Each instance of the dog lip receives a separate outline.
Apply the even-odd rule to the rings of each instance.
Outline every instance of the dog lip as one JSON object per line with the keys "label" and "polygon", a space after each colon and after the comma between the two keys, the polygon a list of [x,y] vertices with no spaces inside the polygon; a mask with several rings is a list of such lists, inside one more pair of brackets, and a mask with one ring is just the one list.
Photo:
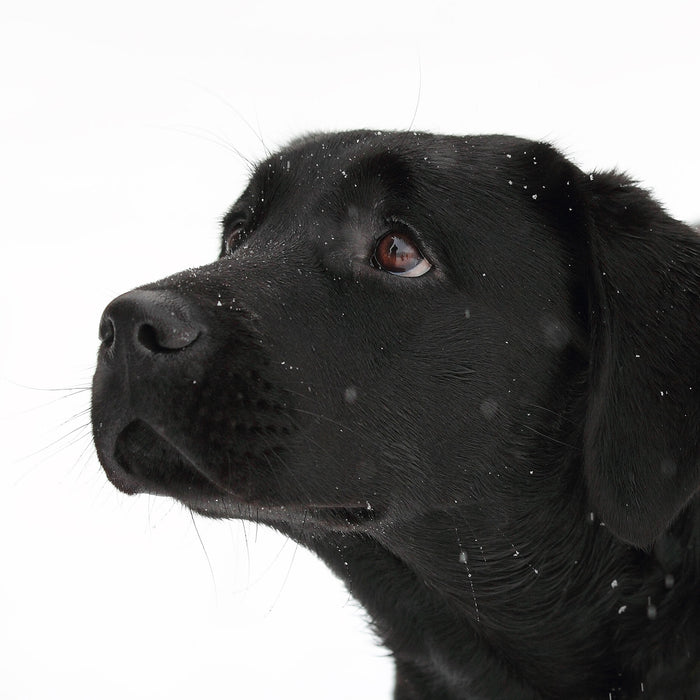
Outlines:
{"label": "dog lip", "polygon": [[303,529],[308,527],[334,531],[354,531],[368,529],[383,518],[383,511],[376,509],[367,501],[354,501],[343,504],[317,504],[281,503],[277,504],[261,503],[228,493],[222,493],[217,497],[205,496],[200,499],[186,499],[185,504],[195,512],[207,517],[224,518],[243,518],[271,525],[285,525]]}
{"label": "dog lip", "polygon": [[110,482],[120,491],[125,494],[130,496],[142,493],[144,489],[130,473],[126,470],[115,456],[111,458],[100,457],[100,460],[103,466],[105,474]]}
{"label": "dog lip", "polygon": [[[114,443],[111,460],[117,467],[116,477],[119,482],[118,487],[128,493],[142,492],[169,495],[182,500],[186,500],[188,492],[195,484],[207,490],[228,493],[220,485],[215,483],[208,474],[200,469],[190,455],[172,440],[163,429],[149,421],[136,418],[127,423],[117,434]],[[157,452],[144,455],[146,444]]]}
{"label": "dog lip", "polygon": [[355,501],[350,501],[346,503],[334,503],[330,504],[326,503],[316,503],[308,504],[306,507],[310,509],[322,511],[327,510],[337,510],[341,509],[348,510],[362,510],[370,512],[375,511],[369,500],[361,501],[360,499]]}

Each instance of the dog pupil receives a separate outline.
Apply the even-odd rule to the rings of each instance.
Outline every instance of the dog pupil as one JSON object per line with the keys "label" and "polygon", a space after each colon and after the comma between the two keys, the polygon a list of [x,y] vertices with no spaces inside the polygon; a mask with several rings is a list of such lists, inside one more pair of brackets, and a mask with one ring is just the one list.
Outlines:
{"label": "dog pupil", "polygon": [[379,256],[379,262],[386,268],[391,271],[406,271],[417,265],[417,252],[412,243],[401,236],[397,235],[387,235],[380,244]]}

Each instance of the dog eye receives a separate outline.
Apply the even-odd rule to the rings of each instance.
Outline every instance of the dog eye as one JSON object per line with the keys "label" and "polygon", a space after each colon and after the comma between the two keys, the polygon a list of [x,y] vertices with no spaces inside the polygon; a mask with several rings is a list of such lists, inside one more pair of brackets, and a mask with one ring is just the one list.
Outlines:
{"label": "dog eye", "polygon": [[228,255],[232,253],[243,237],[244,233],[245,222],[241,221],[230,226],[224,234],[223,241],[224,255]]}
{"label": "dog eye", "polygon": [[394,275],[408,277],[416,277],[424,275],[432,268],[432,264],[424,257],[410,235],[401,231],[393,231],[383,236],[377,243],[371,259],[372,264],[379,269]]}

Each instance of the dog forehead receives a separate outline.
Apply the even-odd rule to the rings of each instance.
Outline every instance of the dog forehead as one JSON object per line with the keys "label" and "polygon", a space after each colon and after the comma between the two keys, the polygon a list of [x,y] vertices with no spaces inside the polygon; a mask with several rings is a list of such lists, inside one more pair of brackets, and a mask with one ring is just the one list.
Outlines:
{"label": "dog forehead", "polygon": [[302,191],[307,195],[342,192],[350,195],[356,189],[361,196],[365,187],[380,180],[394,196],[407,196],[426,187],[476,200],[486,198],[496,190],[505,194],[511,185],[510,195],[515,195],[515,182],[524,182],[535,176],[541,179],[552,153],[541,153],[545,145],[515,137],[496,135],[458,136],[413,132],[388,132],[364,130],[314,134],[295,140],[266,159],[255,169],[250,186],[259,199]]}
{"label": "dog forehead", "polygon": [[279,177],[291,172],[298,176],[303,176],[309,181],[318,183],[333,174],[338,174],[345,178],[353,174],[381,174],[393,166],[401,164],[419,167],[439,153],[458,153],[461,138],[416,132],[389,132],[361,130],[355,131],[312,134],[293,141],[263,162],[257,170],[256,177],[265,179],[276,173]]}
{"label": "dog forehead", "polygon": [[295,141],[267,158],[257,166],[244,193],[223,220],[225,233],[229,224],[243,218],[248,219],[254,228],[263,223],[275,229],[278,222],[281,230],[298,229],[316,230],[320,225],[342,223],[349,218],[354,220],[359,209],[378,210],[380,204],[390,198],[397,199],[410,197],[409,168],[411,154],[401,144],[405,139],[396,134],[379,140],[375,132],[342,132],[331,134],[321,134]]}
{"label": "dog forehead", "polygon": [[269,157],[258,166],[250,182],[259,190],[275,191],[286,182],[297,188],[312,187],[318,191],[343,185],[343,181],[386,175],[394,168],[415,158],[416,143],[410,144],[405,134],[395,134],[383,135],[379,132],[356,131],[318,134],[295,140]]}
{"label": "dog forehead", "polygon": [[273,211],[293,212],[297,216],[320,212],[344,216],[350,206],[371,206],[379,200],[388,199],[397,207],[420,199],[420,189],[427,187],[450,189],[467,194],[467,190],[486,190],[495,183],[490,182],[492,168],[486,162],[503,148],[494,137],[457,137],[409,132],[383,132],[355,131],[317,134],[295,140],[259,164],[252,176],[246,192],[234,209],[244,206],[255,211],[259,220]]}
{"label": "dog forehead", "polygon": [[550,146],[515,137],[494,135],[460,137],[410,132],[357,131],[316,134],[297,139],[258,165],[246,192],[234,209],[249,209],[252,228],[262,227],[282,245],[331,237],[324,245],[340,245],[359,220],[363,233],[372,230],[378,235],[387,221],[400,220],[410,225],[425,244],[454,265],[456,276],[474,277],[475,266],[492,261],[506,270],[515,256],[527,269],[529,259],[546,257],[552,265],[569,227],[553,210],[569,207],[568,194],[568,161]]}

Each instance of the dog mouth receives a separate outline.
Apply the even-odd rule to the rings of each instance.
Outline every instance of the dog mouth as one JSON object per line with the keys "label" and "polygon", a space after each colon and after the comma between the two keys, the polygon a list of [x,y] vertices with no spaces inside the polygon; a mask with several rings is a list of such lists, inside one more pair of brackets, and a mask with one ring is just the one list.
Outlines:
{"label": "dog mouth", "polygon": [[310,506],[298,504],[288,505],[259,505],[255,503],[231,502],[225,498],[199,498],[187,503],[194,512],[206,517],[244,519],[282,529],[286,531],[290,528],[295,531],[313,530],[343,532],[366,532],[372,529],[381,518],[381,514],[370,505],[361,506],[315,505]]}
{"label": "dog mouth", "polygon": [[126,493],[148,493],[176,498],[197,512],[208,517],[241,517],[269,523],[342,531],[364,530],[372,526],[380,515],[370,501],[357,499],[341,504],[319,504],[289,503],[251,502],[234,488],[224,487],[205,475],[182,451],[150,424],[140,419],[135,419],[126,425],[117,436],[113,453],[120,474],[112,480]]}
{"label": "dog mouth", "polygon": [[185,498],[188,493],[211,492],[213,485],[182,452],[144,420],[136,419],[126,425],[118,435],[114,447],[114,459],[122,474],[121,481],[127,481],[135,486],[124,490],[134,492],[141,492]]}

